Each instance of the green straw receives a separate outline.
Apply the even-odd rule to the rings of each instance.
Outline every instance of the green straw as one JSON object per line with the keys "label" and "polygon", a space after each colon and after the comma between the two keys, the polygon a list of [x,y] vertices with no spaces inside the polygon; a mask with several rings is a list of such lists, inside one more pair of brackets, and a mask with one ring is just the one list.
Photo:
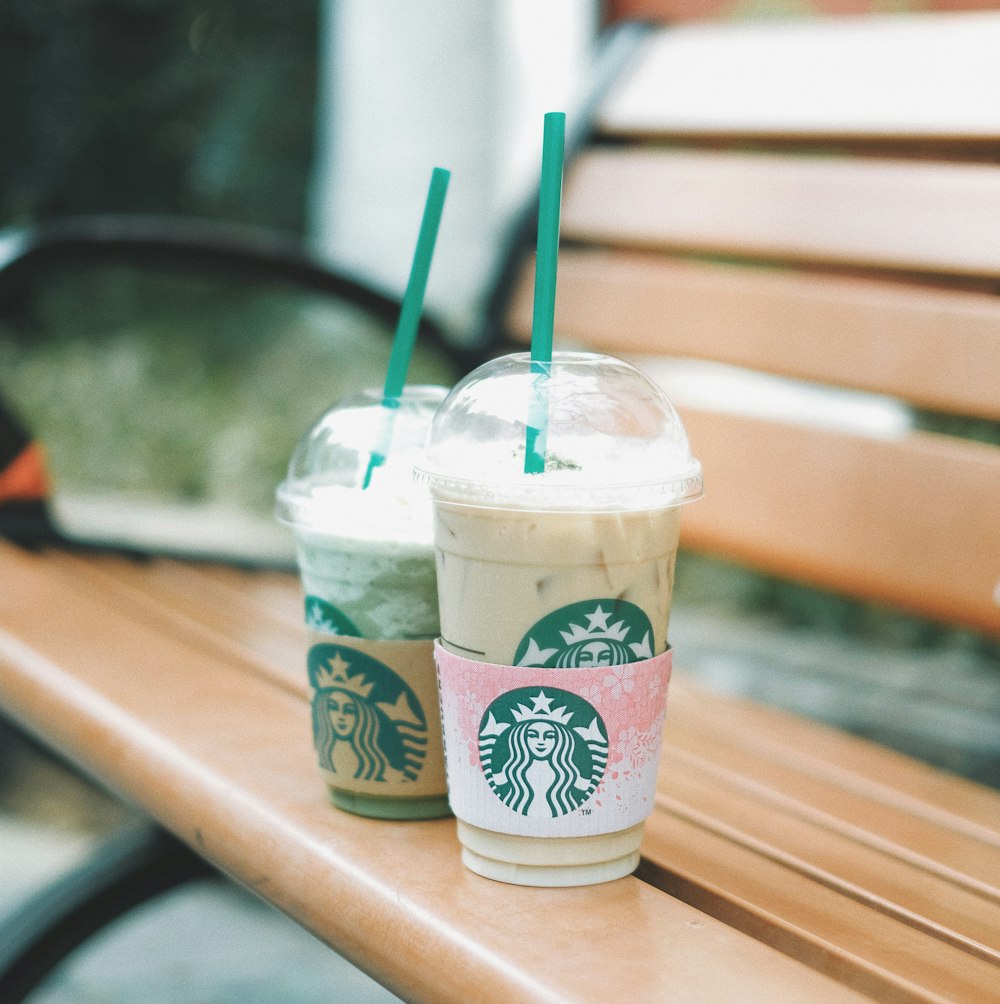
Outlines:
{"label": "green straw", "polygon": [[404,295],[394,337],[384,385],[382,405],[386,412],[377,449],[372,451],[362,488],[369,487],[374,469],[384,463],[391,444],[393,416],[402,395],[422,313],[425,294],[450,175],[448,170],[436,166],[433,171],[408,282]]}
{"label": "green straw", "polygon": [[543,473],[546,465],[546,446],[548,427],[548,384],[552,354],[562,181],[565,138],[565,113],[552,112],[545,114],[539,206],[531,346],[531,372],[535,375],[526,431],[524,473]]}

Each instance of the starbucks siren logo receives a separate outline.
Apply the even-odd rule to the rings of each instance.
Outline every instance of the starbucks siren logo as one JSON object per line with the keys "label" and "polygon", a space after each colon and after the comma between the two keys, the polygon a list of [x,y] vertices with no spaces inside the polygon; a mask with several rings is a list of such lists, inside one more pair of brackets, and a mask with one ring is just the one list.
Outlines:
{"label": "starbucks siren logo", "polygon": [[593,706],[579,696],[557,688],[523,687],[502,695],[489,705],[480,724],[479,737],[480,757],[487,782],[501,801],[514,811],[526,816],[554,818],[572,812],[588,800],[604,776],[608,755],[608,738],[604,722]]}
{"label": "starbucks siren logo", "polygon": [[415,693],[392,669],[370,656],[346,646],[317,643],[308,652],[308,672],[314,691],[312,710],[314,738],[320,767],[342,777],[375,781],[416,781],[423,764],[427,749],[427,723],[425,714]]}
{"label": "starbucks siren logo", "polygon": [[515,654],[515,666],[572,668],[616,665],[653,658],[653,627],[641,607],[626,601],[613,599],[601,599],[575,603],[561,608],[538,621],[525,636]]}

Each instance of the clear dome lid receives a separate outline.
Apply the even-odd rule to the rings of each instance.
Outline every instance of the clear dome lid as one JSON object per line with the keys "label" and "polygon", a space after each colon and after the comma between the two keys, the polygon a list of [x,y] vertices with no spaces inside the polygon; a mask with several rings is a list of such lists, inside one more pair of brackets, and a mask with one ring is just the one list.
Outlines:
{"label": "clear dome lid", "polygon": [[[555,352],[547,374],[534,373],[529,353],[506,355],[482,365],[457,384],[440,407],[432,424],[425,458],[417,463],[418,473],[435,496],[474,505],[529,507],[543,509],[639,509],[682,504],[702,495],[701,465],[692,456],[684,426],[664,391],[629,363],[606,355],[581,352]],[[531,428],[544,428],[544,468],[537,473],[525,472],[525,457]]]}
{"label": "clear dome lid", "polygon": [[292,527],[336,534],[387,539],[430,538],[431,520],[428,489],[413,478],[414,463],[422,457],[431,420],[448,391],[443,386],[408,385],[394,407],[384,406],[382,389],[367,389],[340,401],[324,413],[302,437],[291,456],[286,478],[276,489],[276,517]]}

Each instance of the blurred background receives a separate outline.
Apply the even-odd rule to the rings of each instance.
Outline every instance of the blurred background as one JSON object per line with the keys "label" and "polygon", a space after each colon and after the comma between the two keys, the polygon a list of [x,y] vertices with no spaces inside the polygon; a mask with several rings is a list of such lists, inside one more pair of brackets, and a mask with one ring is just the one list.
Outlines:
{"label": "blurred background", "polygon": [[[543,111],[574,107],[589,80],[596,37],[605,23],[629,15],[675,20],[840,15],[880,11],[990,8],[994,3],[839,0],[495,0],[295,0],[20,0],[0,7],[0,265],[46,224],[92,215],[194,220],[241,235],[266,233],[281,247],[306,247],[319,261],[392,297],[404,288],[430,172],[438,164],[454,172],[428,291],[428,310],[446,332],[442,345],[421,345],[410,372],[413,382],[451,383],[462,369],[452,350],[472,331],[511,228],[536,182]],[[58,518],[71,534],[144,546],[203,550],[210,542],[263,563],[288,565],[291,543],[271,516],[273,494],[297,438],[320,412],[348,390],[382,382],[392,326],[341,299],[291,281],[203,264],[63,255],[0,283],[0,397],[45,445]],[[810,714],[987,783],[1000,784],[1000,649],[992,640],[806,590],[687,554],[681,556],[672,637],[687,669],[708,683]],[[117,932],[59,972],[38,1001],[363,1000],[392,999],[362,982],[352,984],[328,951],[241,891],[217,884]],[[80,855],[129,813],[14,733],[1,730],[0,752],[0,912]],[[833,651],[854,669],[850,680],[832,681],[828,669]]]}
{"label": "blurred background", "polygon": [[[156,0],[84,0],[79,2],[6,5],[0,16],[3,104],[0,113],[0,219],[9,250],[40,224],[92,215],[206,222],[239,236],[250,232],[301,246],[339,271],[397,297],[405,286],[430,173],[437,164],[453,172],[426,304],[457,343],[467,334],[518,208],[536,182],[542,111],[565,106],[584,84],[600,16],[597,2],[411,3],[303,2],[290,5]],[[381,382],[388,350],[387,331],[342,300],[291,283],[173,260],[170,267],[80,254],[41,264],[0,295],[0,392],[47,447],[59,516],[69,530],[86,536],[200,534],[272,557],[288,556],[287,539],[269,517],[272,497],[296,438],[317,414],[347,390]],[[422,345],[410,373],[413,382],[451,382],[457,370],[442,354]],[[197,513],[184,522],[177,502],[198,503]]]}

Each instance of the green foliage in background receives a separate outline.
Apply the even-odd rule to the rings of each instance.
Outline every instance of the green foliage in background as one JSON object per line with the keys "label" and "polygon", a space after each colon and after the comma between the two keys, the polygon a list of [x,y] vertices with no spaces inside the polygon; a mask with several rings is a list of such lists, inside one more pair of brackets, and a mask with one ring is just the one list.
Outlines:
{"label": "green foliage in background", "polygon": [[[185,216],[272,228],[294,235],[304,233],[315,134],[319,4],[240,0],[23,0],[0,8],[0,228],[24,227],[50,219],[97,213]],[[133,270],[81,266],[36,277],[29,303],[6,304],[0,323],[0,392],[45,444],[58,491],[72,494],[130,492],[192,500],[229,502],[264,511],[298,434],[333,398],[364,383],[379,382],[388,349],[387,333],[342,305],[283,289]],[[415,374],[449,377],[438,364],[416,361]]]}
{"label": "green foliage in background", "polygon": [[[391,343],[392,329],[348,304],[275,284],[254,285],[117,267],[53,272],[33,301],[31,314],[16,328],[0,329],[0,393],[46,446],[56,489],[68,494],[125,495],[221,504],[269,516],[275,486],[283,476],[295,443],[312,421],[334,401],[365,386],[382,385]],[[411,382],[451,384],[458,374],[442,355],[419,345],[410,369]]]}

